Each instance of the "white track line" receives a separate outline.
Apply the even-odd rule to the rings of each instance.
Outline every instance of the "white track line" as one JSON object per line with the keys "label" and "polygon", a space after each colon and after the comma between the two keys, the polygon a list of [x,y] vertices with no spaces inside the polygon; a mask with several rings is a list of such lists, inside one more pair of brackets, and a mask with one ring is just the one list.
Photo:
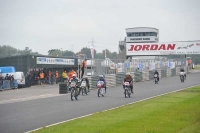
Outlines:
{"label": "white track line", "polygon": [[[192,86],[185,88],[170,92],[161,94],[156,96],[151,97],[137,101],[133,102],[123,105],[109,109],[103,111],[99,111],[102,112],[104,112],[116,109],[124,106],[136,103],[147,100],[157,97],[162,96],[168,94],[175,93],[173,92],[178,92],[185,89],[195,87],[200,85],[200,84],[198,85]],[[82,118],[93,115],[94,114],[100,113],[98,112],[94,112],[96,113],[93,113],[86,115],[78,117],[71,119],[56,123],[46,126],[45,125],[46,128],[49,127],[60,124],[62,123],[71,121]],[[31,130],[27,132],[24,133],[31,133],[31,132],[39,130],[43,128],[43,127],[39,128],[36,129],[32,130]]]}

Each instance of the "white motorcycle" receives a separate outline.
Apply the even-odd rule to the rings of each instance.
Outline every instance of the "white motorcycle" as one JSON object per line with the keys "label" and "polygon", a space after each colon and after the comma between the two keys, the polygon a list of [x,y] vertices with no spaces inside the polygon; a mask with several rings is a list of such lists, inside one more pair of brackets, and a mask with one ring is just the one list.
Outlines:
{"label": "white motorcycle", "polygon": [[154,76],[155,84],[158,84],[158,75],[156,73]]}
{"label": "white motorcycle", "polygon": [[180,78],[181,82],[184,82],[185,78],[185,72],[180,72]]}
{"label": "white motorcycle", "polygon": [[80,86],[82,93],[83,96],[84,94],[87,95],[88,91],[87,92],[86,85],[87,85],[86,81],[82,81]]}
{"label": "white motorcycle", "polygon": [[125,98],[128,97],[130,97],[131,93],[131,87],[129,83],[130,82],[124,82],[124,89],[125,93],[123,94],[125,94]]}
{"label": "white motorcycle", "polygon": [[98,91],[97,94],[99,98],[100,96],[104,97],[105,93],[105,89],[104,82],[102,81],[98,81],[97,84],[97,89]]}

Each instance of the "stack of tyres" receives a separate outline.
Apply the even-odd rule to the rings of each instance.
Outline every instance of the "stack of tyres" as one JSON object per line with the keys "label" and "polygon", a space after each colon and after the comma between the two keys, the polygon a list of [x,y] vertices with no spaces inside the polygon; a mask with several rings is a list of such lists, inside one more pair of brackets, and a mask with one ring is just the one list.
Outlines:
{"label": "stack of tyres", "polygon": [[64,94],[68,93],[68,88],[67,83],[60,83],[59,86],[59,94]]}

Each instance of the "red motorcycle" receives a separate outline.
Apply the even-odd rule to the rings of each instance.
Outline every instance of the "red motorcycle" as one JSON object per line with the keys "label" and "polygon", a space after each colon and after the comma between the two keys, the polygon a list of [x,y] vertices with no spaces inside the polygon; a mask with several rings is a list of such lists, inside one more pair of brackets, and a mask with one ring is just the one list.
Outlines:
{"label": "red motorcycle", "polygon": [[105,86],[103,81],[99,81],[97,83],[97,87],[98,91],[97,94],[99,98],[100,96],[104,97],[105,93]]}

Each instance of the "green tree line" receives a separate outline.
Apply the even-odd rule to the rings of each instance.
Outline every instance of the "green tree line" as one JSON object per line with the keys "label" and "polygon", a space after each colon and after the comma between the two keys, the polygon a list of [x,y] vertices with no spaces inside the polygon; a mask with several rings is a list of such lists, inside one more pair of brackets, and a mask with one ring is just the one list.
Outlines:
{"label": "green tree line", "polygon": [[[84,55],[88,58],[92,58],[90,49],[86,47],[85,47],[83,48],[79,51],[80,52],[75,53],[71,51],[65,50],[66,51],[62,51],[59,49],[52,49],[48,51],[48,55],[59,56],[67,56],[76,57],[80,54]],[[105,57],[105,51],[104,49],[101,53],[97,53],[95,49],[94,50],[94,58],[99,59],[104,59]],[[106,50],[106,57],[112,59],[117,55],[117,52],[112,52],[107,49]]]}
{"label": "green tree line", "polygon": [[[29,47],[25,47],[25,49],[24,50],[20,50],[10,46],[6,45],[2,45],[2,47],[0,44],[0,58],[10,56],[22,55],[29,54],[37,54],[35,55],[40,54],[41,56],[41,54],[37,52],[33,52]],[[71,51],[67,50],[63,50],[63,51],[59,49],[51,49],[48,51],[48,55],[55,56],[63,56],[72,57],[76,57],[80,54],[84,54],[87,58],[92,58],[91,55],[90,49],[86,47],[84,48],[82,48],[79,52],[75,53]],[[94,52],[94,58],[100,59],[104,59],[105,57],[105,51],[103,50],[102,52],[98,53],[97,53],[95,49]],[[112,52],[107,49],[106,50],[106,57],[112,59],[117,55],[117,52]]]}

